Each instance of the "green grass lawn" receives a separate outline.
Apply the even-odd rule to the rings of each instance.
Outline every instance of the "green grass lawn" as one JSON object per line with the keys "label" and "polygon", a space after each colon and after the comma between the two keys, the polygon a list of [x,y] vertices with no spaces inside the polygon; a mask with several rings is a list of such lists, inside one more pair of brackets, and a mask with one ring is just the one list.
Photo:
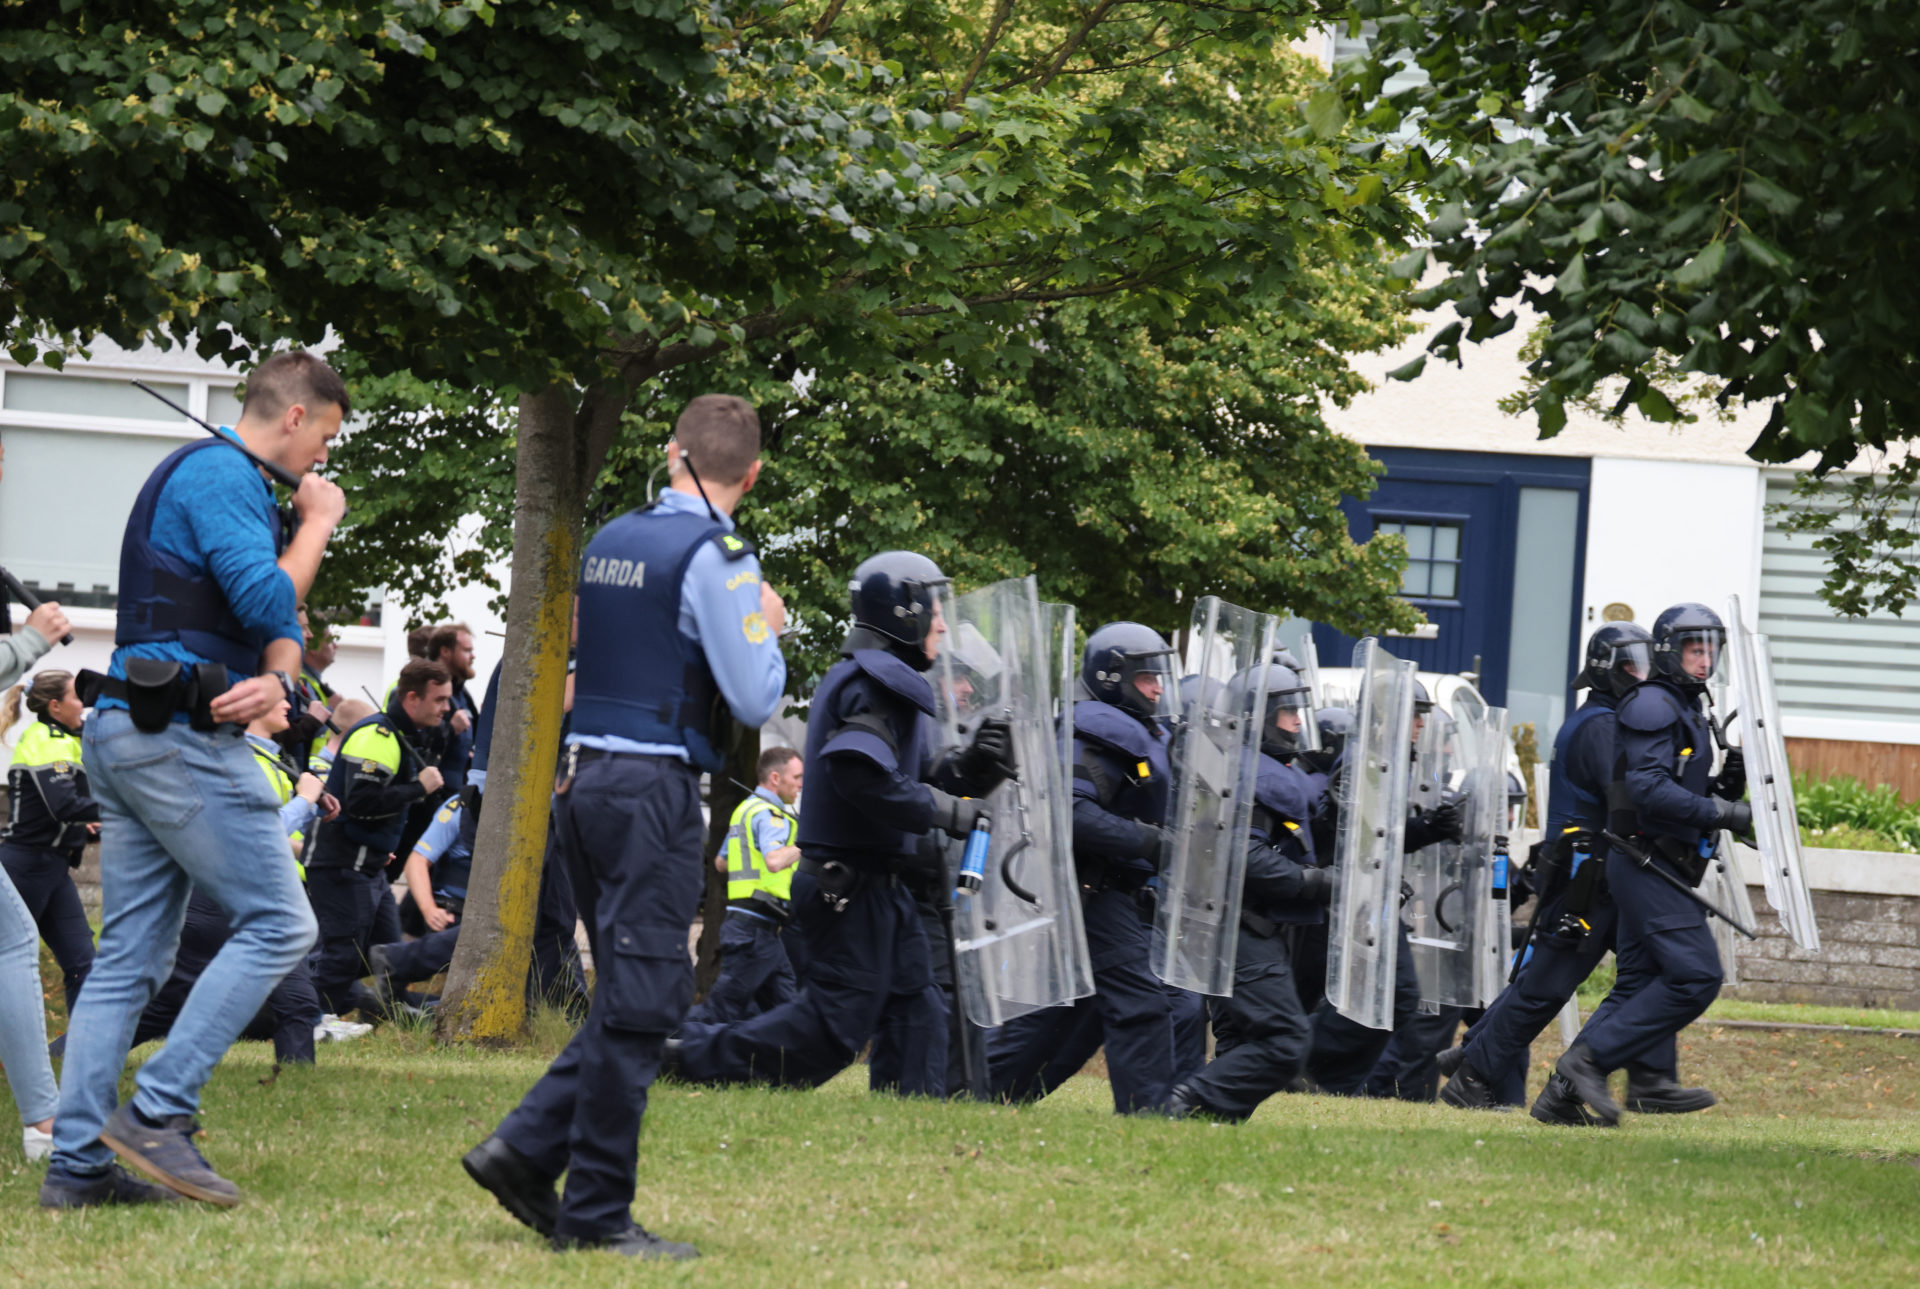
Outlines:
{"label": "green grass lawn", "polygon": [[1920,1049],[1912,1039],[1727,1030],[1705,1022],[1684,1035],[1683,1069],[1722,1092],[1724,1106],[1688,1120],[1631,1119],[1617,1132],[1550,1130],[1520,1115],[1464,1114],[1438,1106],[1278,1097],[1245,1127],[1113,1118],[1104,1080],[1078,1077],[1046,1104],[1022,1109],[870,1098],[855,1072],[816,1094],[658,1087],[642,1144],[637,1216],[662,1234],[699,1243],[706,1258],[682,1267],[636,1267],[605,1255],[555,1256],[468,1182],[456,1163],[539,1073],[542,1054],[430,1050],[422,1034],[388,1030],[360,1043],[322,1049],[319,1068],[271,1073],[267,1048],[245,1043],[225,1061],[206,1093],[204,1150],[249,1196],[231,1213],[195,1207],[52,1215],[33,1206],[39,1175],[0,1144],[0,1275],[27,1285],[593,1285],[667,1281],[703,1285],[1425,1285],[1903,1285],[1920,1281]]}

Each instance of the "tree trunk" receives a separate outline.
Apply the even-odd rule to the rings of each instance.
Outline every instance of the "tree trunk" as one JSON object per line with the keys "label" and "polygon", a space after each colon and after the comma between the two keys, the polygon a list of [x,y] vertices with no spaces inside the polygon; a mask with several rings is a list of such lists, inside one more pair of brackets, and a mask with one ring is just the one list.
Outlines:
{"label": "tree trunk", "polygon": [[438,1013],[438,1038],[501,1043],[519,1036],[526,1018],[526,986],[562,718],[573,593],[576,587],[590,452],[588,408],[576,416],[563,389],[555,387],[519,399],[513,559],[505,645],[486,790],[458,944]]}
{"label": "tree trunk", "polygon": [[[710,818],[706,856],[711,857],[720,854],[732,813],[749,793],[740,784],[753,785],[762,743],[759,729],[745,730],[722,773],[710,776],[709,801]],[[710,861],[707,865],[701,936],[696,949],[695,997],[704,998],[718,975],[720,936],[727,900],[727,879]]]}

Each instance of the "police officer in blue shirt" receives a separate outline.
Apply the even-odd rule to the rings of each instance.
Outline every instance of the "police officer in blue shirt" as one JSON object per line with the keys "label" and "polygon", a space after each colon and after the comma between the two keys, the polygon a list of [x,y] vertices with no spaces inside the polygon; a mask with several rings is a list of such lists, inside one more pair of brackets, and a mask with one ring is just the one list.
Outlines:
{"label": "police officer in blue shirt", "polygon": [[[931,734],[936,700],[924,672],[932,667],[946,629],[936,594],[948,581],[931,559],[896,550],[872,557],[855,569],[850,588],[855,626],[812,699],[804,761],[808,778],[798,835],[801,857],[792,889],[794,923],[807,944],[807,987],[792,1001],[735,1024],[687,1024],[677,1044],[679,1074],[690,1081],[718,1083],[757,1081],[800,1087],[817,1087],[848,1067],[870,1040],[904,1010],[923,1032],[942,1031],[946,1020],[933,996],[929,943],[920,917],[900,875],[921,873],[940,856],[920,843],[936,827],[955,839],[970,836],[981,810],[978,800],[1013,773],[1011,730],[1003,720],[983,720],[971,744],[933,756]],[[944,1058],[938,1086],[921,1089],[937,1095],[944,1092]]]}
{"label": "police officer in blue shirt", "polygon": [[[350,401],[338,375],[315,355],[295,350],[268,358],[250,374],[239,423],[230,432],[177,449],[156,468],[136,499],[122,546],[115,650],[108,678],[91,677],[97,713],[82,733],[84,765],[102,813],[103,924],[96,959],[69,1029],[52,1163],[40,1193],[45,1207],[72,1207],[158,1198],[158,1190],[112,1168],[115,1153],[174,1193],[225,1206],[239,1202],[239,1190],[210,1167],[193,1144],[200,1089],[223,1054],[313,942],[316,927],[292,863],[262,863],[287,849],[276,800],[243,736],[244,725],[293,697],[303,648],[296,606],[308,590],[346,502],[339,488],[308,472],[291,502],[300,524],[289,538],[266,476],[244,451],[297,475],[323,463]],[[118,1083],[138,1017],[165,980],[194,888],[225,912],[234,930],[192,989],[165,1047],[140,1067],[132,1099],[116,1108]]]}
{"label": "police officer in blue shirt", "polygon": [[1281,663],[1266,664],[1267,692],[1232,993],[1230,997],[1207,999],[1216,1045],[1214,1061],[1172,1088],[1168,1108],[1176,1118],[1201,1113],[1233,1120],[1246,1120],[1266,1098],[1290,1086],[1303,1070],[1311,1042],[1311,1026],[1292,972],[1286,928],[1324,923],[1332,891],[1332,873],[1317,862],[1310,823],[1322,785],[1293,763],[1312,713],[1311,694],[1297,672]]}
{"label": "police officer in blue shirt", "polygon": [[[597,966],[597,985],[585,1023],[516,1109],[462,1161],[470,1175],[517,1218],[551,1238],[554,1249],[599,1248],[646,1260],[697,1257],[694,1246],[658,1239],[631,1218],[639,1129],[667,1036],[681,1024],[694,990],[687,938],[705,883],[699,775],[721,769],[739,726],[761,726],[778,708],[787,675],[777,639],[785,624],[784,604],[762,578],[752,547],[734,531],[731,514],[759,476],[760,424],[753,407],[737,397],[705,394],[689,403],[667,448],[671,483],[650,506],[614,519],[588,544],[579,587],[577,664],[571,725],[553,822]],[[553,1188],[564,1172],[564,1196]]]}
{"label": "police officer in blue shirt", "polygon": [[1020,1100],[1045,1096],[1078,1071],[1104,1043],[1116,1113],[1163,1112],[1173,1080],[1174,1043],[1171,999],[1150,968],[1150,931],[1139,916],[1137,897],[1164,862],[1168,838],[1164,825],[1169,802],[1168,732],[1163,722],[1172,651],[1156,631],[1139,623],[1115,622],[1093,632],[1083,653],[1078,700],[1073,709],[1074,757],[1073,845],[1096,993],[1070,1005],[1032,1011],[1001,1026],[988,1040],[993,1094]]}
{"label": "police officer in blue shirt", "polygon": [[[1713,733],[1700,703],[1726,643],[1724,623],[1710,608],[1687,602],[1663,611],[1652,627],[1652,676],[1629,691],[1618,707],[1616,763],[1608,794],[1609,831],[1627,841],[1628,847],[1606,845],[1605,876],[1618,912],[1616,982],[1612,993],[1557,1064],[1557,1070],[1602,1124],[1616,1124],[1622,1111],[1607,1087],[1608,1072],[1663,1057],[1679,1032],[1706,1010],[1724,980],[1719,955],[1702,907],[1648,868],[1655,865],[1690,886],[1697,886],[1710,861],[1716,831],[1750,832],[1752,820],[1740,758],[1731,758],[1718,777],[1712,775]],[[1642,1112],[1667,1112],[1683,1092],[1666,1079],[1639,1086],[1629,1078],[1629,1105]]]}

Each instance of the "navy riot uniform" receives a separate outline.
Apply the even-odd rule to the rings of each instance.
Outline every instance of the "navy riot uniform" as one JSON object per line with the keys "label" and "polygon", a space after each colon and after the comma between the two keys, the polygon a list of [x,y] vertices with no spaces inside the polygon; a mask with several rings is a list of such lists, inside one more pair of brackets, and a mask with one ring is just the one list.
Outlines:
{"label": "navy riot uniform", "polygon": [[1113,698],[1085,697],[1074,706],[1073,850],[1083,895],[1083,916],[1095,988],[1092,997],[1018,1016],[990,1034],[988,1048],[993,1095],[1021,1100],[1044,1096],[1077,1072],[1103,1044],[1116,1113],[1163,1110],[1174,1078],[1174,1017],[1169,993],[1150,969],[1151,936],[1139,913],[1138,898],[1163,859],[1170,786],[1167,733],[1134,682],[1136,674],[1164,674],[1166,646],[1156,633],[1136,623],[1104,626],[1089,638],[1081,683],[1091,696],[1102,686]]}
{"label": "navy riot uniform", "polygon": [[[1618,911],[1616,984],[1606,1006],[1595,1014],[1557,1066],[1579,1097],[1605,1122],[1615,1122],[1621,1110],[1606,1089],[1605,1073],[1640,1062],[1661,1060],[1679,1031],[1704,1012],[1724,980],[1718,952],[1701,906],[1635,860],[1642,859],[1694,887],[1705,873],[1716,829],[1748,830],[1752,813],[1742,801],[1744,777],[1735,765],[1716,782],[1711,774],[1713,736],[1699,699],[1725,639],[1719,617],[1699,605],[1680,605],[1663,613],[1653,628],[1654,676],[1631,690],[1618,708],[1615,770],[1608,792],[1611,832],[1627,838],[1638,856],[1611,845],[1605,857],[1607,883]],[[1630,1077],[1629,1104],[1640,1110],[1665,1111],[1704,1108],[1672,1086],[1637,1088]]]}

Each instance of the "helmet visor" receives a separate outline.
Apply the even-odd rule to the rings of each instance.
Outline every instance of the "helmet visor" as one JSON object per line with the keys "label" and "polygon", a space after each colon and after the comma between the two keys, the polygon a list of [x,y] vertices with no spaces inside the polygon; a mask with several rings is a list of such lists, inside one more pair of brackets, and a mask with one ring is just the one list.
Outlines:
{"label": "helmet visor", "polygon": [[1311,690],[1304,686],[1279,691],[1270,695],[1269,707],[1273,710],[1273,719],[1280,731],[1291,734],[1293,745],[1298,752],[1313,752],[1321,749],[1320,730],[1313,703]]}
{"label": "helmet visor", "polygon": [[1689,628],[1673,633],[1670,648],[1681,677],[1700,682],[1708,681],[1717,673],[1725,643],[1725,631],[1721,628]]}
{"label": "helmet visor", "polygon": [[1632,683],[1646,679],[1651,673],[1651,645],[1643,640],[1613,646],[1607,662],[1607,669],[1625,682]]}
{"label": "helmet visor", "polygon": [[1156,650],[1124,653],[1121,657],[1120,671],[1122,691],[1132,691],[1127,696],[1140,704],[1140,709],[1166,721],[1177,715],[1178,689],[1174,675],[1175,652],[1171,647]]}

